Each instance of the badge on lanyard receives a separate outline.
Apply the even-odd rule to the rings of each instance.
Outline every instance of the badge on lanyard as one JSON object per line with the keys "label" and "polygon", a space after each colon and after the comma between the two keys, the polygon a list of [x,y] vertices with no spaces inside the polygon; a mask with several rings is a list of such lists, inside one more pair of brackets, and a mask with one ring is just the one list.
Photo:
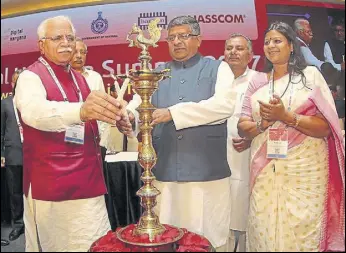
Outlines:
{"label": "badge on lanyard", "polygon": [[288,130],[284,128],[270,128],[269,131],[268,135],[267,152],[267,158],[272,159],[285,159],[287,158],[288,150]]}
{"label": "badge on lanyard", "polygon": [[[66,129],[65,136],[65,142],[84,145],[85,125],[83,122],[82,124],[78,124],[70,126]],[[60,91],[62,95],[65,102],[69,101],[65,92],[63,88],[51,67],[50,66],[43,57],[40,57],[39,60],[47,69]],[[80,90],[78,84],[74,75],[72,71],[71,74],[75,86],[76,86],[77,90]],[[83,98],[81,92],[78,92],[79,100],[79,102],[83,102]]]}
{"label": "badge on lanyard", "polygon": [[65,142],[84,145],[85,126],[85,124],[76,124],[78,125],[73,125],[67,128],[65,135]]}

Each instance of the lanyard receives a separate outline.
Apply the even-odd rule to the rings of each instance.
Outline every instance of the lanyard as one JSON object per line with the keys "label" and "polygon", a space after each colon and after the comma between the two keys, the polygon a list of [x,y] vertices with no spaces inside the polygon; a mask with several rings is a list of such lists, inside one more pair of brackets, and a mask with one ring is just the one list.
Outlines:
{"label": "lanyard", "polygon": [[[274,94],[274,68],[271,73],[269,84],[269,99],[272,99]],[[294,93],[294,86],[292,82],[290,82],[289,85],[291,85],[290,94],[289,100],[288,111],[291,111],[292,100]]]}
{"label": "lanyard", "polygon": [[[53,70],[46,60],[42,57],[40,57],[39,60],[42,64],[44,64],[60,91],[62,95],[65,102],[68,102],[68,100],[67,96],[60,83]],[[83,98],[77,82],[74,75],[72,71],[71,70],[71,75],[74,83],[77,89],[77,92],[79,96],[79,102],[83,102]]]}
{"label": "lanyard", "polygon": [[19,120],[19,118],[17,110],[15,103],[15,99],[14,96],[12,100],[13,104],[14,110],[17,123],[19,130],[21,141],[22,144],[23,142],[23,138],[24,140],[23,133],[23,129]]}

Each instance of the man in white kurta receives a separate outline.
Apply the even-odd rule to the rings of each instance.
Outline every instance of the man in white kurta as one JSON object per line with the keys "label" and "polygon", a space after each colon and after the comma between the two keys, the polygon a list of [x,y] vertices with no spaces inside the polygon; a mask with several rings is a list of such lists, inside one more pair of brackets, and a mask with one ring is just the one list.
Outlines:
{"label": "man in white kurta", "polygon": [[317,57],[312,51],[310,47],[310,45],[313,39],[313,34],[310,23],[307,19],[298,18],[294,23],[294,28],[298,36],[297,38],[300,43],[300,49],[304,57],[307,64],[313,66],[315,66],[320,70],[325,61],[323,60],[325,59],[318,59],[322,57]]}
{"label": "man in white kurta", "polygon": [[[71,61],[72,68],[81,73],[85,78],[91,91],[98,91],[105,92],[105,88],[103,80],[99,73],[91,69],[85,67],[88,51],[87,45],[85,43],[82,39],[77,37],[76,40],[76,50],[73,57]],[[100,141],[100,145],[102,148],[103,157],[105,156],[106,150],[113,151],[121,151],[123,146],[123,136],[116,127],[101,121],[97,121],[101,140]],[[118,95],[118,101],[119,99],[119,93]]]}
{"label": "man in white kurta", "polygon": [[246,91],[250,82],[257,72],[248,68],[248,64],[252,61],[253,56],[252,43],[248,38],[240,34],[233,34],[226,42],[224,56],[225,54],[225,60],[231,68],[235,77],[232,87],[237,93],[236,105],[234,113],[232,117],[228,119],[228,138],[227,143],[228,157],[228,161],[232,173],[231,178],[231,204],[230,227],[231,231],[228,246],[228,251],[235,251],[244,252],[246,248],[245,241],[245,236],[247,224],[249,201],[249,178],[250,146],[251,142],[242,138],[238,135],[237,125],[239,120]]}
{"label": "man in white kurta", "polygon": [[[99,160],[100,153],[97,144],[99,139],[95,120],[104,121],[112,125],[122,117],[122,108],[120,103],[106,93],[97,91],[89,94],[86,83],[78,73],[71,70],[68,66],[75,48],[75,31],[71,22],[67,17],[60,16],[44,20],[38,28],[39,46],[42,57],[22,73],[18,81],[16,92],[16,104],[23,122],[24,136],[23,150],[24,156],[24,168],[25,172],[24,181],[25,194],[24,199],[24,214],[26,245],[26,251],[43,251],[62,252],[81,251],[86,252],[94,241],[105,234],[110,228],[104,197],[106,190]],[[67,130],[76,125],[86,126],[83,144],[66,143],[63,137]],[[33,135],[40,138],[33,139]],[[45,143],[42,146],[36,143]]]}
{"label": "man in white kurta", "polygon": [[[156,126],[153,133],[154,145],[158,154],[158,161],[154,172],[158,180],[155,186],[162,192],[158,199],[157,210],[161,223],[169,224],[185,228],[191,231],[205,236],[216,249],[225,245],[229,236],[230,208],[230,171],[227,162],[226,144],[227,132],[225,121],[232,115],[234,108],[236,93],[231,90],[231,85],[233,81],[233,74],[227,63],[215,61],[202,57],[198,52],[201,40],[198,22],[194,18],[182,16],[171,21],[167,40],[173,61],[165,64],[164,68],[171,68],[171,79],[160,82],[158,92],[152,96],[152,103],[158,108],[153,114],[152,125]],[[126,108],[134,114],[141,100],[136,95]],[[118,126],[126,133],[130,133],[133,129],[125,127],[125,123]],[[165,154],[160,149],[164,144]],[[225,145],[218,146],[221,140]]]}

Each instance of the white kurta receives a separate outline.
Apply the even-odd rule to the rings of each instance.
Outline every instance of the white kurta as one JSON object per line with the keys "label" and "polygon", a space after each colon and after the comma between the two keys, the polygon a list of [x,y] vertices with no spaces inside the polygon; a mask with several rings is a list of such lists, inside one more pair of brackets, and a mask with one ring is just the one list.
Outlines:
{"label": "white kurta", "polygon": [[43,201],[32,199],[31,189],[27,198],[24,195],[24,217],[26,245],[26,252],[87,252],[93,242],[106,234],[110,229],[110,225],[106,208],[104,196],[86,199],[67,201],[56,202],[48,201]]}
{"label": "white kurta", "polygon": [[232,173],[231,178],[231,219],[230,228],[233,230],[242,231],[246,231],[247,223],[247,216],[249,205],[249,174],[250,152],[250,148],[240,153],[234,150],[232,138],[240,138],[237,127],[238,122],[241,114],[244,97],[248,87],[249,83],[257,72],[248,68],[243,75],[235,79],[233,83],[233,88],[237,93],[237,97],[235,111],[232,117],[228,119],[228,138],[227,142],[228,156],[228,162]]}
{"label": "white kurta", "polygon": [[241,113],[245,94],[249,85],[249,83],[257,72],[248,68],[247,68],[244,74],[234,80],[233,85],[233,89],[237,92],[237,96],[235,110],[233,116],[228,119],[227,126],[228,133],[227,148],[228,161],[232,174],[230,180],[230,185],[231,189],[230,196],[230,226],[231,232],[227,247],[227,251],[233,251],[235,247],[235,243],[237,239],[239,240],[237,252],[243,252],[246,248],[246,242],[245,233],[247,226],[249,203],[249,173],[250,149],[244,151],[240,153],[235,150],[233,146],[233,138],[240,138],[238,131],[237,126]]}
{"label": "white kurta", "polygon": [[303,46],[300,47],[300,49],[305,59],[305,60],[308,64],[309,65],[315,66],[319,68],[320,71],[321,69],[321,67],[324,62],[318,59],[313,53],[309,47],[303,40],[298,37],[297,38],[298,40],[305,45],[305,47]]}
{"label": "white kurta", "polygon": [[159,216],[161,223],[173,225],[181,228],[185,228],[192,232],[205,236],[215,248],[225,245],[229,237],[230,209],[230,181],[228,177],[224,179],[206,182],[191,182],[187,183],[173,182],[160,182],[156,181],[155,185],[161,193],[157,200],[156,212]]}
{"label": "white kurta", "polygon": [[[110,228],[104,196],[80,200],[76,200],[57,202],[36,200],[31,198],[31,190],[29,196],[24,198],[24,219],[25,225],[26,247],[26,251],[87,251],[93,241],[104,235]],[[47,94],[39,76],[28,70],[21,73],[18,79],[16,90],[16,105],[21,114],[23,121],[28,125],[42,131],[59,132],[63,132],[71,125],[81,123],[80,116],[80,110],[82,103],[73,103],[50,101],[46,99]]]}
{"label": "white kurta", "polygon": [[[161,191],[156,208],[162,223],[174,225],[180,227],[186,228],[193,232],[203,235],[211,242],[214,247],[220,247],[226,244],[229,234],[230,212],[230,182],[229,178],[219,180],[206,182],[190,182],[186,183],[174,182],[156,182],[157,188]],[[215,93],[211,98],[198,102],[192,102],[180,103],[169,108],[175,125],[177,130],[209,124],[215,124],[224,122],[233,114],[236,98],[236,93],[232,89],[232,84],[234,76],[227,63],[222,62],[218,70]],[[128,109],[135,113],[135,109],[141,102],[140,97],[136,94],[133,101],[129,102]]]}
{"label": "white kurta", "polygon": [[[123,134],[118,131],[117,127],[116,127],[104,122],[98,121],[97,120],[99,130],[100,138],[100,146],[105,147],[107,150],[112,151],[122,151],[123,147]],[[100,91],[105,92],[105,88],[104,85],[103,80],[100,74],[94,71],[89,69],[85,69],[83,75],[85,78],[91,91]]]}
{"label": "white kurta", "polygon": [[91,91],[101,91],[105,92],[105,89],[102,77],[101,76],[99,73],[89,69],[85,69],[83,75],[85,78]]}

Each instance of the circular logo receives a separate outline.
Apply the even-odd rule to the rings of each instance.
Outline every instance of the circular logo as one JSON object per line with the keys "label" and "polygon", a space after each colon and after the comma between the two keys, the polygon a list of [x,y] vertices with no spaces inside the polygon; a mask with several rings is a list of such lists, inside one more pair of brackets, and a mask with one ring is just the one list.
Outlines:
{"label": "circular logo", "polygon": [[103,19],[102,16],[102,12],[99,12],[98,14],[98,18],[92,22],[91,26],[91,30],[95,33],[97,34],[101,34],[105,32],[108,28],[108,23],[107,19]]}

